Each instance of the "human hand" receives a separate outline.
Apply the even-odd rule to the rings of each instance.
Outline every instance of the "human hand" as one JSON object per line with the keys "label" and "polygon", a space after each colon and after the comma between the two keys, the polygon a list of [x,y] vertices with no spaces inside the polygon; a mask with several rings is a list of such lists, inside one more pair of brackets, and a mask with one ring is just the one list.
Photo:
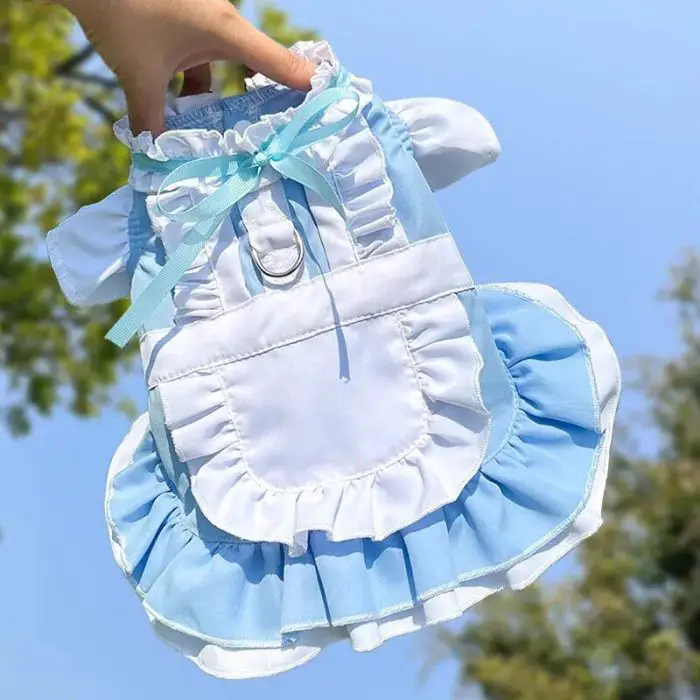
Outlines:
{"label": "human hand", "polygon": [[147,130],[155,134],[163,132],[167,83],[176,72],[185,71],[184,94],[191,94],[208,90],[210,79],[209,62],[216,60],[236,60],[278,82],[297,89],[307,89],[313,72],[311,64],[278,44],[245,20],[228,0],[55,0],[74,14],[105,63],[114,71],[126,95],[131,129],[134,134]]}

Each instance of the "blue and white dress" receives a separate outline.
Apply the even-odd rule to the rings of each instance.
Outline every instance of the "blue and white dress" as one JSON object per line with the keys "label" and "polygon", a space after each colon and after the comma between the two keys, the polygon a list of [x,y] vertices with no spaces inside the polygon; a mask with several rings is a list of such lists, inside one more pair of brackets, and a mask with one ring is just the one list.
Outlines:
{"label": "blue and white dress", "polygon": [[64,292],[73,303],[89,305],[131,296],[132,308],[109,336],[121,345],[138,329],[149,404],[117,450],[109,470],[105,510],[115,558],[138,594],[156,633],[212,675],[228,678],[263,676],[299,666],[336,641],[346,639],[361,652],[399,635],[454,618],[501,588],[522,588],[601,525],[601,506],[620,385],[617,359],[602,329],[575,312],[555,290],[538,284],[475,284],[463,262],[432,193],[496,158],[500,148],[487,122],[471,108],[445,100],[408,100],[384,105],[368,83],[343,69],[326,42],[296,45],[317,67],[310,93],[296,92],[255,77],[245,95],[222,100],[212,95],[181,100],[171,107],[165,134],[133,136],[123,121],[115,133],[134,153],[129,185],[65,221],[48,237],[49,254]]}

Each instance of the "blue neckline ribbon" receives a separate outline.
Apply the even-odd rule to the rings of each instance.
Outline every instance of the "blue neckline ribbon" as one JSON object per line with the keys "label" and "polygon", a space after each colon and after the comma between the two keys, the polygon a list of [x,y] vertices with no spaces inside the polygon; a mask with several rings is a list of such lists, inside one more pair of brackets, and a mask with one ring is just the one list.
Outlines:
{"label": "blue neckline ribbon", "polygon": [[[255,153],[216,156],[187,160],[156,161],[143,154],[132,154],[133,166],[148,172],[167,174],[156,195],[157,211],[174,222],[195,224],[156,276],[111,329],[105,337],[119,347],[124,347],[168,295],[194,262],[206,244],[233,207],[246,195],[258,189],[263,169],[270,166],[284,178],[291,179],[316,192],[344,216],[342,201],[323,174],[298,155],[310,146],[343,130],[358,116],[360,105],[358,92],[346,87],[331,87],[314,97],[299,108],[291,121],[271,138]],[[186,180],[215,176],[223,182],[217,190],[197,204],[187,209],[172,212],[163,210],[160,199],[163,191]],[[355,101],[355,105],[350,114],[331,124],[315,126],[328,108],[347,98]]]}

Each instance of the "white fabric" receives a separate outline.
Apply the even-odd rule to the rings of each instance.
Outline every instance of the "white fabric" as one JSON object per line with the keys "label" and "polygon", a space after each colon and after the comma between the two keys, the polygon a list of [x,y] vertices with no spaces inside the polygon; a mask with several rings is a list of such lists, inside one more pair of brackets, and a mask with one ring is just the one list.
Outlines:
{"label": "white fabric", "polygon": [[[207,318],[235,307],[250,300],[251,294],[246,286],[240,262],[241,258],[241,243],[236,234],[230,218],[226,218],[218,230],[217,234],[208,241],[202,251],[175,287],[173,301],[175,312],[174,322],[178,325]],[[171,239],[163,233],[162,238],[168,256],[173,254],[179,242]],[[227,271],[226,280],[222,280],[217,272],[219,269]]]}
{"label": "white fabric", "polygon": [[[193,263],[174,288],[173,297],[175,325],[180,325],[211,317],[219,313],[235,307],[250,300],[251,294],[246,285],[241,265],[242,254],[240,241],[237,236],[230,218],[227,217],[218,229],[217,233],[208,241]],[[182,228],[166,227],[159,233],[167,255],[171,256],[182,241]],[[226,280],[221,280],[217,269],[226,270]]]}
{"label": "white fabric", "polygon": [[[408,240],[399,222],[392,201],[394,193],[393,186],[388,176],[382,148],[363,116],[359,116],[347,128],[342,135],[327,139],[317,145],[313,150],[318,166],[327,170],[343,203],[346,219],[342,224],[342,230],[347,229],[351,234],[356,254],[362,258],[396,249],[406,244]],[[331,112],[326,121],[331,123],[345,115],[341,112],[335,117]],[[326,230],[319,228],[322,240],[326,238]],[[335,238],[337,234],[329,233],[330,238]]]}
{"label": "white fabric", "polygon": [[[481,462],[488,442],[490,419],[482,401],[478,379],[483,361],[471,337],[465,308],[454,293],[471,287],[471,280],[451,237],[442,235],[296,286],[283,294],[271,291],[239,309],[199,324],[190,324],[170,333],[164,343],[162,333],[150,333],[144,340],[149,385],[157,389],[176,452],[191,472],[193,494],[206,518],[221,529],[249,541],[281,542],[302,553],[308,530],[324,530],[335,542],[368,536],[378,541],[456,499]],[[441,275],[429,274],[439,266]]]}
{"label": "white fabric", "polygon": [[500,155],[501,147],[493,129],[485,117],[472,107],[454,100],[439,98],[410,98],[390,102],[386,105],[406,124],[413,145],[414,155],[427,181],[434,191],[448,186],[472,172],[491,163]]}
{"label": "white fabric", "polygon": [[85,306],[106,303],[129,295],[130,279],[126,267],[129,254],[128,233],[128,220],[132,205],[132,193],[129,187],[122,187],[97,204],[84,207],[47,234],[47,246],[49,257],[62,290],[71,304]]}
{"label": "white fabric", "polygon": [[[275,272],[282,272],[290,269],[299,255],[299,247],[295,235],[295,229],[289,204],[287,200],[281,179],[245,196],[238,206],[242,222],[251,245],[258,253],[265,269]],[[286,277],[281,279],[269,276],[261,272],[265,287],[280,288],[289,284],[290,280]],[[308,272],[303,265],[293,277],[293,282],[309,278]]]}
{"label": "white fabric", "polygon": [[306,195],[309,208],[319,231],[324,231],[323,245],[330,269],[337,269],[357,262],[359,258],[356,250],[354,238],[348,232],[344,219],[322,196],[307,188]]}
{"label": "white fabric", "polygon": [[[321,278],[313,278],[282,293],[269,293],[252,298],[248,303],[203,323],[189,324],[173,329],[151,331],[143,335],[141,349],[147,384],[151,388],[202,370],[246,358],[331,329],[338,324],[350,325],[363,319],[395,312],[433,298],[471,288],[473,281],[462,260],[453,238],[447,234],[417,242],[393,253],[369,259],[356,266],[336,270]],[[428,274],[431,269],[440,269],[440,275]],[[295,312],[303,308],[304,314]]]}
{"label": "white fabric", "polygon": [[310,661],[327,646],[344,638],[343,630],[326,629],[300,633],[298,642],[287,648],[228,649],[175,630],[155,619],[151,619],[152,628],[165,643],[182,653],[202,670],[212,676],[227,680],[239,680],[266,677],[279,674],[293,669]]}

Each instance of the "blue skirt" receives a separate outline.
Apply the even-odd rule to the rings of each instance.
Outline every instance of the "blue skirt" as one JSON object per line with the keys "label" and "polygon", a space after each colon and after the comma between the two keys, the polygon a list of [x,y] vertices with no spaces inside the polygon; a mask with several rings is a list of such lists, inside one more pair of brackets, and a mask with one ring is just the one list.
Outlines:
{"label": "blue skirt", "polygon": [[488,454],[458,499],[381,541],[363,539],[332,543],[323,532],[310,532],[306,553],[293,557],[285,545],[242,541],[216,528],[201,514],[191,493],[187,469],[145,414],[137,420],[115,455],[109,473],[105,511],[116,560],[140,596],[156,633],[211,674],[227,678],[257,677],[281,672],[307,661],[332,642],[347,639],[357,651],[372,650],[388,638],[454,618],[485,597],[504,588],[523,588],[601,525],[601,505],[607,471],[612,430],[620,392],[619,366],[603,330],[574,311],[556,291],[542,285],[478,286],[472,333],[485,361],[479,382],[492,419]]}

